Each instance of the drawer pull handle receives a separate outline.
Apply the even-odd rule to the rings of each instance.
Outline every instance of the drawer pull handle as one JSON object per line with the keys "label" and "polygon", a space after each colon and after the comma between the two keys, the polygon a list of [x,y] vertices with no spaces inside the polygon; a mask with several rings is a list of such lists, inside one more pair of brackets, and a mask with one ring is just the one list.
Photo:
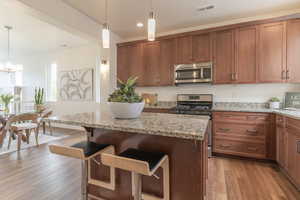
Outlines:
{"label": "drawer pull handle", "polygon": [[231,130],[227,128],[219,128],[220,131],[227,132]]}
{"label": "drawer pull handle", "polygon": [[252,135],[257,135],[258,131],[256,130],[247,130],[247,133],[250,133]]}
{"label": "drawer pull handle", "polygon": [[232,146],[230,145],[220,145],[221,148],[230,148]]}
{"label": "drawer pull handle", "polygon": [[223,115],[223,117],[227,117],[230,118],[234,116],[230,115]]}
{"label": "drawer pull handle", "polygon": [[248,150],[253,151],[257,151],[258,149],[259,148],[251,147],[247,147]]}
{"label": "drawer pull handle", "polygon": [[300,139],[297,143],[297,153],[299,153],[300,155]]}

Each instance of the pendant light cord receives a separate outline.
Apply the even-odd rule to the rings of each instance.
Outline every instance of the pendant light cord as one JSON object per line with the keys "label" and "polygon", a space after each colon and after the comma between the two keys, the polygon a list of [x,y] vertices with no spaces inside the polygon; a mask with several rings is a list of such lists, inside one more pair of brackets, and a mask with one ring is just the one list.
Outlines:
{"label": "pendant light cord", "polygon": [[105,0],[105,23],[108,24],[108,0]]}
{"label": "pendant light cord", "polygon": [[153,0],[150,0],[150,11],[153,12]]}
{"label": "pendant light cord", "polygon": [[7,56],[8,62],[10,59],[10,28],[7,28],[8,34],[8,40],[7,47],[8,51]]}

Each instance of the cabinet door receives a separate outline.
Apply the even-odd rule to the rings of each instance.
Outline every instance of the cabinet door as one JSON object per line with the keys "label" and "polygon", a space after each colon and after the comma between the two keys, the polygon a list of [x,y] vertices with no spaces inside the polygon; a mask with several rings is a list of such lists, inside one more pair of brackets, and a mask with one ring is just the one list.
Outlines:
{"label": "cabinet door", "polygon": [[174,81],[174,68],[176,57],[176,39],[168,39],[166,40],[162,40],[160,43],[160,65],[159,69],[160,81],[160,86],[166,86],[173,85]]}
{"label": "cabinet door", "polygon": [[287,23],[283,22],[278,23],[264,24],[260,26],[259,43],[259,71],[258,73],[260,82],[285,82],[286,66],[286,24]]}
{"label": "cabinet door", "polygon": [[192,53],[192,36],[184,36],[186,37],[181,37],[177,38],[177,59],[176,63],[179,64],[189,64],[193,62]]}
{"label": "cabinet door", "polygon": [[300,138],[299,129],[288,128],[288,145],[287,143],[288,149],[288,164],[287,171],[289,175],[297,185],[299,188],[300,186]]}
{"label": "cabinet door", "polygon": [[144,43],[143,48],[143,61],[144,65],[143,80],[143,85],[146,86],[159,86],[160,80],[160,72],[159,74],[160,68],[160,44],[157,40],[156,42],[150,42]]}
{"label": "cabinet door", "polygon": [[279,126],[278,125],[276,130],[277,138],[277,161],[282,168],[287,169],[287,135],[284,128]]}
{"label": "cabinet door", "polygon": [[237,83],[255,83],[256,81],[257,73],[257,46],[258,42],[257,37],[258,35],[256,26],[252,26],[250,27],[246,27],[237,29],[236,32],[236,54],[234,78]]}
{"label": "cabinet door", "polygon": [[193,36],[192,39],[192,53],[193,61],[197,63],[202,62],[211,62],[212,60],[212,49],[211,34],[209,33],[205,34],[204,34]]}
{"label": "cabinet door", "polygon": [[214,45],[214,83],[217,84],[222,84],[231,83],[234,79],[233,75],[234,65],[234,31],[232,30],[227,30],[225,31],[218,32],[215,34]]}
{"label": "cabinet door", "polygon": [[137,84],[140,86],[143,85],[143,67],[142,54],[143,56],[142,49],[142,45],[140,44],[134,44],[136,45],[124,46],[118,47],[117,54],[117,76],[119,80],[125,81],[131,76],[135,76],[139,77]]}
{"label": "cabinet door", "polygon": [[287,31],[287,81],[289,82],[296,83],[300,83],[300,61],[299,57],[300,53],[300,20],[298,19],[296,20],[292,20],[288,22]]}

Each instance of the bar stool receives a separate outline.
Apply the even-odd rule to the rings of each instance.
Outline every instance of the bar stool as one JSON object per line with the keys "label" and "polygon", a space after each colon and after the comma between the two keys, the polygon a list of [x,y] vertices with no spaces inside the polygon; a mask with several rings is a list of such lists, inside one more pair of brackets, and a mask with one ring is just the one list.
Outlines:
{"label": "bar stool", "polygon": [[87,200],[89,195],[87,191],[87,183],[91,184],[111,190],[115,190],[115,168],[110,166],[110,180],[109,182],[92,179],[91,174],[91,161],[97,162],[95,163],[99,165],[101,164],[94,158],[103,153],[111,154],[115,154],[114,146],[105,144],[97,144],[93,142],[81,142],[75,144],[71,146],[49,145],[50,152],[56,154],[74,158],[82,160],[82,177],[81,181],[82,199]]}
{"label": "bar stool", "polygon": [[[170,191],[169,168],[169,159],[167,155],[160,153],[147,152],[135,149],[129,149],[118,155],[114,155],[107,153],[103,153],[101,156],[101,160],[104,165],[129,171],[132,173],[132,195],[134,198],[134,200],[170,200]],[[156,176],[155,173],[160,167],[163,169],[163,198],[159,198],[149,194],[142,193],[142,183],[141,179],[142,175],[149,176]]]}

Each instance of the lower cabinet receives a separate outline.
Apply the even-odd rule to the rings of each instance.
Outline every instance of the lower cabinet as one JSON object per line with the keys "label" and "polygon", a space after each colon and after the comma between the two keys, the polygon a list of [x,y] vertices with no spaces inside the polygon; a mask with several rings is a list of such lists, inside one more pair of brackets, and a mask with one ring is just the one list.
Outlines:
{"label": "lower cabinet", "polygon": [[277,161],[281,168],[285,171],[289,178],[295,185],[300,191],[300,120],[298,120],[286,117],[283,117],[284,124],[282,128],[277,122],[277,139],[278,137],[277,146],[277,150],[279,155],[277,157]]}
{"label": "lower cabinet", "polygon": [[272,131],[273,114],[257,113],[231,112],[214,112],[213,117],[213,152],[218,153],[252,158],[263,159],[274,159],[276,152],[272,152],[272,146],[276,146],[276,140],[275,135]]}

